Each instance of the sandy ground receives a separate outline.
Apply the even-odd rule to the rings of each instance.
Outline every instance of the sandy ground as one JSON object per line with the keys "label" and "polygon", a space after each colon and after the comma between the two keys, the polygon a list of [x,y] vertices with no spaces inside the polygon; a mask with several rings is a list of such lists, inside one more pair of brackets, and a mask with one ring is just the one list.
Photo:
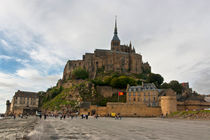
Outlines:
{"label": "sandy ground", "polygon": [[71,119],[62,120],[50,118],[46,120],[41,120],[39,124],[34,128],[36,129],[29,134],[30,139],[35,140],[60,139],[64,140],[71,139],[91,139],[109,140],[113,139],[122,140],[133,140],[131,139],[138,140],[210,140],[210,121],[201,121],[179,120],[168,119],[154,118],[124,118],[121,120],[116,120],[112,118],[100,118],[97,120],[93,118],[89,118],[88,120],[81,119],[79,118],[71,120]]}
{"label": "sandy ground", "polygon": [[[63,140],[76,139],[81,139],[88,140],[86,139],[95,140],[99,139],[102,140],[110,140],[114,139],[119,140],[210,140],[210,121],[183,120],[175,119],[147,118],[122,118],[122,120],[116,120],[112,118],[100,118],[97,120],[93,118],[89,118],[88,120],[78,118],[71,120],[69,117],[64,120],[60,120],[59,118],[47,118],[47,120],[38,120],[36,125],[36,118],[31,118],[26,120],[1,120],[0,131],[0,139],[4,139],[6,138],[11,139],[15,136],[19,137],[25,135],[27,132],[27,138],[33,140],[54,140],[59,139]],[[35,126],[34,130],[31,131],[30,127],[32,128],[34,124]]]}
{"label": "sandy ground", "polygon": [[34,127],[38,122],[38,118],[34,117],[30,117],[26,119],[16,118],[15,120],[13,119],[1,119],[0,122],[0,140],[11,140],[22,139],[30,133],[34,128]]}

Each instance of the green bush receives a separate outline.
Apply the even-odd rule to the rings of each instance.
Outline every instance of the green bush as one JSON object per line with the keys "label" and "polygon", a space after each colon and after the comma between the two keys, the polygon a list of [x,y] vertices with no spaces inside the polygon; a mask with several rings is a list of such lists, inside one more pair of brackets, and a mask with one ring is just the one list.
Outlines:
{"label": "green bush", "polygon": [[104,84],[106,85],[110,85],[112,78],[112,76],[105,76],[104,79]]}
{"label": "green bush", "polygon": [[88,72],[85,70],[81,68],[79,68],[75,69],[72,73],[72,78],[75,79],[87,79],[89,76]]}
{"label": "green bush", "polygon": [[124,88],[125,89],[129,83],[129,85],[136,85],[136,81],[132,78],[127,76],[119,76],[121,77],[116,78],[118,77],[114,77],[111,81],[110,85],[113,87],[118,88]]}
{"label": "green bush", "polygon": [[94,79],[96,80],[91,80],[92,83],[96,86],[102,86],[106,84],[100,79]]}

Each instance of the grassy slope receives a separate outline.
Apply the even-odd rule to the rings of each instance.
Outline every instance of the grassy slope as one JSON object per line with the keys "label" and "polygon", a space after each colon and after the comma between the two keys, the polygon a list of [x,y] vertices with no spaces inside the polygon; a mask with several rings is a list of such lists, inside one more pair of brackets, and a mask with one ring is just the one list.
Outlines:
{"label": "grassy slope", "polygon": [[201,110],[199,111],[181,111],[175,112],[169,115],[169,118],[182,118],[197,119],[210,119],[210,110]]}

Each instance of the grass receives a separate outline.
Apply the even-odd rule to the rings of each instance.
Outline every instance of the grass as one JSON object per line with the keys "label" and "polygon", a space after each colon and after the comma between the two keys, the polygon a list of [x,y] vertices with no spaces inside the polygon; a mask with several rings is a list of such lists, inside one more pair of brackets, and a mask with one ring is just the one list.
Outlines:
{"label": "grass", "polygon": [[44,103],[43,107],[44,109],[57,110],[61,109],[62,106],[66,106],[68,105],[74,107],[77,103],[76,101],[72,100],[68,100],[68,96],[69,96],[68,92],[72,89],[69,88],[65,88],[67,89],[63,89],[62,92],[55,97],[51,100],[45,103]]}
{"label": "grass", "polygon": [[210,110],[201,110],[199,111],[180,111],[174,112],[170,114],[170,117],[172,117],[179,116],[177,117],[185,116],[192,115],[200,113],[210,113]]}

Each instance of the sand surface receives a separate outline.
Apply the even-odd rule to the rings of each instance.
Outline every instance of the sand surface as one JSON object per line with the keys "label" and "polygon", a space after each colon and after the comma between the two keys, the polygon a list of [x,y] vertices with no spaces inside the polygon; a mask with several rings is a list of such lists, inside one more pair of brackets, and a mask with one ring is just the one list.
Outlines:
{"label": "sand surface", "polygon": [[210,140],[210,121],[185,120],[173,119],[149,118],[122,118],[122,120],[116,120],[112,118],[100,118],[97,120],[93,118],[89,117],[88,120],[78,118],[71,120],[69,117],[64,120],[60,120],[59,118],[47,118],[47,120],[36,120],[35,118],[11,120],[1,120],[0,131],[0,139],[15,139],[15,137],[20,138],[25,135],[27,139],[36,140],[54,140],[59,139],[64,140],[75,139],[106,140],[114,139],[119,140]]}

